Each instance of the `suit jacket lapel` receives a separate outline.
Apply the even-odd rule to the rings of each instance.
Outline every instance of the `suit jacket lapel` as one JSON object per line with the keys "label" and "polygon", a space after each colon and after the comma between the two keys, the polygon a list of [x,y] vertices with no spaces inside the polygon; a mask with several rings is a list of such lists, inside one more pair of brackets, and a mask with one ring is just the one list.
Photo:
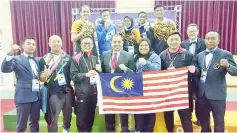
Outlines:
{"label": "suit jacket lapel", "polygon": [[205,64],[206,66],[206,61],[205,63],[206,59],[205,60],[206,57],[205,52],[202,52],[201,57],[199,60],[200,60],[201,64],[201,70],[205,69],[202,67],[206,67]]}
{"label": "suit jacket lapel", "polygon": [[91,59],[93,67],[92,65],[93,69],[96,65],[96,60],[93,60],[91,57]]}
{"label": "suit jacket lapel", "polygon": [[216,64],[220,64],[220,60],[219,62],[221,56],[220,55],[220,50],[221,49],[217,48],[214,53],[213,56],[212,61],[211,59],[211,63],[209,68],[210,69],[208,70],[213,69],[213,65]]}
{"label": "suit jacket lapel", "polygon": [[124,57],[123,58],[124,54],[123,51],[121,51],[117,62],[116,67],[117,68],[119,64],[123,64],[122,61]]}
{"label": "suit jacket lapel", "polygon": [[189,51],[190,43],[189,39],[188,41],[187,39],[185,43],[184,41],[185,46],[184,44],[185,49]]}
{"label": "suit jacket lapel", "polygon": [[32,70],[28,59],[22,54],[21,53],[22,64],[27,70],[28,71],[31,73],[32,73]]}
{"label": "suit jacket lapel", "polygon": [[40,70],[39,67],[40,69],[39,64],[39,60],[40,59],[36,58],[35,59],[37,66],[37,71],[40,72]]}
{"label": "suit jacket lapel", "polygon": [[109,67],[108,69],[110,69],[107,71],[111,72],[111,68],[112,54],[112,49],[110,52],[109,51],[107,56],[105,56],[104,60],[105,64],[104,62],[105,66],[107,63]]}
{"label": "suit jacket lapel", "polygon": [[197,37],[196,49],[195,50],[195,54],[197,54],[199,49],[200,49],[200,45],[201,47],[200,43],[200,39],[198,38]]}
{"label": "suit jacket lapel", "polygon": [[127,57],[124,57],[124,53],[123,49],[120,53],[119,57],[116,64],[116,70],[114,71],[118,71],[118,68],[120,71],[119,64],[123,64],[123,59]]}

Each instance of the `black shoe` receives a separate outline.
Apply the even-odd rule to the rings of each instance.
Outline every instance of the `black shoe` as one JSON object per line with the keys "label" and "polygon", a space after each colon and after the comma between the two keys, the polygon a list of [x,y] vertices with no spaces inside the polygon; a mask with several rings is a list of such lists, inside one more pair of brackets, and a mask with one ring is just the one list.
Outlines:
{"label": "black shoe", "polygon": [[196,124],[194,125],[200,126],[201,125],[199,120],[196,121],[192,123]]}

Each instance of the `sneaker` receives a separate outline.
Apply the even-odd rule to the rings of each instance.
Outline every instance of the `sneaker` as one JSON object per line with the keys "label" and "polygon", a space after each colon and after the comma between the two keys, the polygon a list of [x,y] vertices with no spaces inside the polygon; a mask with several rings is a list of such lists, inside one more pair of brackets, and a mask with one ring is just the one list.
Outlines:
{"label": "sneaker", "polygon": [[70,130],[68,129],[64,129],[63,127],[63,133],[70,133]]}

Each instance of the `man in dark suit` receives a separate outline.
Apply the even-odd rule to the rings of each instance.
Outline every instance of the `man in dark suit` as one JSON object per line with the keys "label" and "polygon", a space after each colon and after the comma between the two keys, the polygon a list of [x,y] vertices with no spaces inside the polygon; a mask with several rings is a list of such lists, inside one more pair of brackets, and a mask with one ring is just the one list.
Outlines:
{"label": "man in dark suit", "polygon": [[11,50],[7,55],[3,62],[1,67],[1,71],[5,73],[15,72],[17,81],[16,86],[14,99],[16,107],[17,113],[17,123],[16,132],[23,132],[26,130],[28,118],[29,118],[30,132],[39,132],[39,126],[40,110],[39,89],[39,62],[37,58],[33,57],[33,53],[34,53],[36,48],[36,44],[35,40],[31,37],[26,37],[23,42],[23,46],[24,52],[20,55],[18,55],[14,56],[14,53],[18,53],[20,49],[20,47],[16,44],[12,46]]}
{"label": "man in dark suit", "polygon": [[198,31],[199,33],[198,26],[197,24],[189,24],[187,28],[187,31],[188,39],[183,41],[181,44],[181,47],[191,52],[194,56],[201,52],[205,50],[206,48],[204,40],[198,37]]}
{"label": "man in dark suit", "polygon": [[225,50],[218,48],[218,45],[220,41],[220,36],[218,32],[214,31],[209,31],[205,37],[205,42],[207,49],[196,56],[196,61],[198,70],[195,72],[197,76],[200,75],[199,89],[197,94],[198,98],[197,101],[199,105],[198,110],[202,112],[200,116],[201,128],[201,132],[211,132],[210,121],[210,112],[211,110],[214,118],[214,132],[224,132],[225,124],[224,119],[226,104],[226,99],[227,95],[226,88],[227,90],[226,79],[225,77],[227,72],[233,76],[237,76],[237,66],[235,62],[231,53]]}
{"label": "man in dark suit", "polygon": [[[102,55],[101,60],[102,72],[105,73],[118,73],[131,72],[135,71],[135,65],[133,55],[123,50],[122,51],[123,45],[123,40],[121,36],[119,35],[114,35],[112,39],[112,50],[104,52]],[[115,114],[107,114],[105,115],[106,127],[106,131],[109,132],[115,132]],[[129,132],[128,125],[128,114],[120,114],[120,120],[121,124],[122,132]]]}
{"label": "man in dark suit", "polygon": [[[188,39],[183,41],[181,44],[181,47],[189,51],[193,54],[194,57],[199,53],[205,50],[206,48],[204,40],[198,37],[198,32],[199,32],[197,24],[189,24],[187,28],[187,31]],[[192,90],[193,99],[196,100],[196,96],[196,92],[198,87],[198,79],[194,77],[191,80],[189,85]],[[197,110],[197,105],[198,107],[197,101],[195,101],[195,113],[197,120],[194,124],[200,125],[199,114],[200,114]],[[190,107],[191,113],[193,110],[193,102],[190,102]]]}

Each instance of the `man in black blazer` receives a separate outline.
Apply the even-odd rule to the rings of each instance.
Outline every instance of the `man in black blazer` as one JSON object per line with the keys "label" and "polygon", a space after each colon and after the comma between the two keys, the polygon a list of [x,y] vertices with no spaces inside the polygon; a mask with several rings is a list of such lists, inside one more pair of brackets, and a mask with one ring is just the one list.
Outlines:
{"label": "man in black blazer", "polygon": [[181,47],[191,52],[194,56],[201,52],[205,50],[206,48],[204,40],[198,37],[198,31],[199,33],[198,26],[197,24],[189,24],[187,28],[187,31],[188,39],[183,41],[181,44]]}
{"label": "man in black blazer", "polygon": [[[135,66],[134,59],[132,54],[122,50],[123,46],[123,40],[121,36],[119,35],[114,35],[112,39],[112,50],[104,52],[102,55],[101,60],[102,72],[105,73],[117,73],[134,72],[135,70]],[[115,132],[115,114],[105,114],[106,127],[106,131],[109,132]],[[120,114],[120,120],[121,124],[122,132],[129,132],[128,125],[128,114]]]}
{"label": "man in black blazer", "polygon": [[196,62],[197,70],[195,74],[200,77],[199,87],[197,95],[198,99],[197,98],[198,106],[198,110],[202,112],[200,116],[201,128],[201,132],[211,132],[210,121],[210,112],[212,112],[214,119],[214,132],[224,132],[225,124],[224,118],[225,114],[227,93],[226,76],[227,72],[233,76],[237,76],[237,66],[233,58],[232,54],[228,51],[218,48],[218,45],[220,41],[220,36],[218,32],[214,31],[209,31],[205,37],[205,42],[207,49],[196,56]]}
{"label": "man in black blazer", "polygon": [[[198,25],[196,24],[189,24],[187,28],[187,31],[188,39],[183,41],[181,44],[181,47],[191,52],[194,56],[194,57],[199,53],[205,50],[206,48],[204,40],[198,37],[199,30],[198,29]],[[193,77],[190,82],[190,88],[192,88],[193,98],[194,99],[196,99],[196,92],[198,88],[198,78]],[[197,105],[198,107],[196,100],[195,102],[195,113],[197,120],[197,121],[193,123],[200,126],[199,114],[200,114],[197,110]],[[191,102],[190,105],[190,110],[193,111],[193,102]]]}

